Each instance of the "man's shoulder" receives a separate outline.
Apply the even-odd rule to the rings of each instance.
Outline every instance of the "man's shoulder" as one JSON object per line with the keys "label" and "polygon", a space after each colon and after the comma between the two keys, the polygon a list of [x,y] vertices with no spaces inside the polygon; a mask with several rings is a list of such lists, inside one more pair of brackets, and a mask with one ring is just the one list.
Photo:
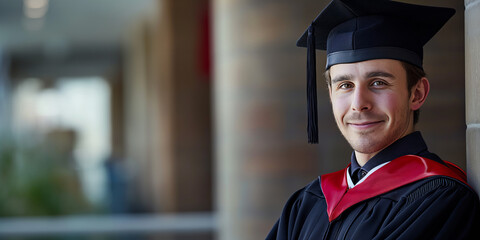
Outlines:
{"label": "man's shoulder", "polygon": [[302,188],[296,191],[290,198],[290,200],[303,198],[308,197],[313,197],[324,198],[324,196],[321,189],[320,180],[320,176],[312,181]]}
{"label": "man's shoulder", "polygon": [[457,197],[470,199],[474,202],[478,202],[479,198],[477,194],[471,187],[460,181],[456,179],[446,176],[438,175],[419,180],[384,194],[380,197],[384,198],[388,198],[392,200],[398,201],[404,198],[408,202],[417,201],[422,200],[434,195],[441,194],[445,194],[451,197],[443,200],[447,201],[448,199],[459,198]]}
{"label": "man's shoulder", "polygon": [[325,204],[324,196],[321,190],[320,185],[319,179],[315,179],[308,184],[304,187],[298,190],[292,194],[284,205],[283,214],[288,216],[292,215],[298,215],[300,211],[304,211],[312,208],[318,204]]}
{"label": "man's shoulder", "polygon": [[423,180],[416,183],[417,187],[412,194],[415,192],[419,192],[419,193],[423,192],[436,191],[456,191],[456,193],[470,196],[478,198],[477,194],[470,186],[465,183],[454,178],[438,175],[440,176],[434,176]]}
{"label": "man's shoulder", "polygon": [[419,156],[411,155],[401,157],[397,160],[391,161],[399,168],[406,166],[403,170],[397,172],[398,175],[408,175],[415,171],[416,173],[423,176],[419,179],[410,183],[403,187],[406,192],[419,193],[435,191],[457,190],[460,195],[460,193],[474,196],[478,198],[477,194],[467,182],[466,173],[458,166],[448,161],[442,160],[439,161]]}
{"label": "man's shoulder", "polygon": [[314,200],[320,198],[325,198],[322,192],[320,184],[320,178],[317,178],[312,181],[302,188],[293,193],[288,200],[286,206],[290,205],[291,206],[296,205],[300,205],[310,201],[310,200]]}

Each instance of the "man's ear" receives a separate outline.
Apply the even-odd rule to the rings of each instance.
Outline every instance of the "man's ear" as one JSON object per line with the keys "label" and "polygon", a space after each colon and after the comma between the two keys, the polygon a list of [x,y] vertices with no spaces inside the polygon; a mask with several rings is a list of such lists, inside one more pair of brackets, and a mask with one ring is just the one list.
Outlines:
{"label": "man's ear", "polygon": [[417,110],[422,106],[426,99],[428,95],[430,88],[429,82],[427,78],[426,77],[422,77],[415,86],[413,86],[411,90],[410,103],[410,107],[413,111]]}

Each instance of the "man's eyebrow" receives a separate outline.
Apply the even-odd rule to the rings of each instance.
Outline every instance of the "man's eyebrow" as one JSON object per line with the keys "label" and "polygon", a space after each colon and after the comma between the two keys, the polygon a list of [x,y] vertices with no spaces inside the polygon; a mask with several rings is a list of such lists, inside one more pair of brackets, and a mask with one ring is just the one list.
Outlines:
{"label": "man's eyebrow", "polygon": [[387,72],[381,71],[372,71],[374,72],[369,72],[364,76],[367,78],[379,77],[383,77],[395,79],[395,76],[394,75]]}
{"label": "man's eyebrow", "polygon": [[341,76],[336,76],[336,77],[332,79],[332,84],[334,84],[341,81],[349,80],[353,79],[353,76],[351,75],[339,75]]}

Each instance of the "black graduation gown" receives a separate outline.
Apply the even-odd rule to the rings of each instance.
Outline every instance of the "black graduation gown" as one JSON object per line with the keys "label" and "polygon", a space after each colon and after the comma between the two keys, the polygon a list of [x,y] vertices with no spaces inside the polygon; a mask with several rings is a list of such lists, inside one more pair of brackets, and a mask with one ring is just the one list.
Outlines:
{"label": "black graduation gown", "polygon": [[[330,222],[328,212],[326,198],[322,190],[322,181],[321,177],[308,185],[291,196],[284,208],[282,215],[266,238],[267,240],[308,239],[398,239],[480,239],[480,211],[478,197],[474,191],[464,183],[451,177],[437,175],[433,175],[399,187],[385,193],[367,199],[350,206],[337,217]],[[382,174],[379,179],[388,179],[388,174]]]}

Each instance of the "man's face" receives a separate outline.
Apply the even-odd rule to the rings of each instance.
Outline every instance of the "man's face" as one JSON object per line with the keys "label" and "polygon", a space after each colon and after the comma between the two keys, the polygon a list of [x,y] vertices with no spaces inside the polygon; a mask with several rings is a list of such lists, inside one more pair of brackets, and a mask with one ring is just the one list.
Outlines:
{"label": "man's face", "polygon": [[383,149],[402,137],[413,131],[413,112],[410,105],[410,97],[407,88],[406,73],[400,61],[385,59],[378,59],[354,63],[333,65],[330,69],[331,84],[329,88],[331,102],[335,119],[340,131],[355,151],[366,154],[375,153]]}

